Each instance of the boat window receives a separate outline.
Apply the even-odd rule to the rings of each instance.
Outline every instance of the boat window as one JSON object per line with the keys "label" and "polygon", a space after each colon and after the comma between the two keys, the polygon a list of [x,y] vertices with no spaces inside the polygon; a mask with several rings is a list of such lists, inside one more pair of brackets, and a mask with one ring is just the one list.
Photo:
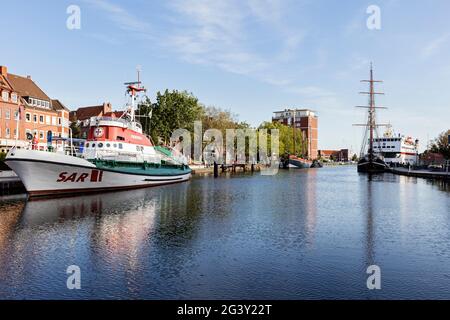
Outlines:
{"label": "boat window", "polygon": [[109,148],[111,146],[110,143],[107,143],[106,146],[107,147]]}
{"label": "boat window", "polygon": [[99,143],[98,146],[100,148],[104,147],[103,146],[103,143]]}
{"label": "boat window", "polygon": [[92,148],[96,148],[94,147],[96,146],[94,142],[92,145]]}
{"label": "boat window", "polygon": [[117,140],[122,141],[126,140],[125,139],[125,138],[121,136],[117,136]]}
{"label": "boat window", "polygon": [[122,143],[119,143],[119,149],[123,149],[123,147]]}
{"label": "boat window", "polygon": [[113,147],[116,148],[117,148],[117,144],[113,144]]}
{"label": "boat window", "polygon": [[89,143],[86,143],[86,148],[89,148]]}

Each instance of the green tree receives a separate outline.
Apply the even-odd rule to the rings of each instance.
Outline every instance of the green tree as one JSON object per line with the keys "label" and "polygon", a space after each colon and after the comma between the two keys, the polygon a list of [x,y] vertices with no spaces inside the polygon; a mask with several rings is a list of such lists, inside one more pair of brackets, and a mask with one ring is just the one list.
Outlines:
{"label": "green tree", "polygon": [[449,130],[442,132],[432,143],[430,147],[430,151],[433,152],[442,154],[446,159],[450,159],[450,145],[448,139],[449,134],[450,136],[450,130]]}
{"label": "green tree", "polygon": [[[285,153],[294,154],[294,130],[289,126],[276,122],[263,122],[259,127],[259,129],[268,129],[269,140],[270,138],[270,129],[279,129],[279,153],[281,154]],[[301,130],[296,128],[295,131],[295,154],[302,157],[307,157],[307,147],[306,140]],[[270,147],[270,141],[269,144]]]}
{"label": "green tree", "polygon": [[81,131],[80,127],[76,118],[74,118],[72,122],[70,124],[70,128],[72,132],[72,137],[75,138],[81,138]]}
{"label": "green tree", "polygon": [[137,113],[145,131],[156,142],[161,138],[164,142],[168,142],[173,131],[180,128],[184,128],[192,132],[194,128],[194,121],[201,119],[204,112],[204,109],[193,94],[185,91],[181,91],[174,90],[170,92],[166,88],[165,93],[157,92],[156,102],[153,103],[148,99],[138,107]]}

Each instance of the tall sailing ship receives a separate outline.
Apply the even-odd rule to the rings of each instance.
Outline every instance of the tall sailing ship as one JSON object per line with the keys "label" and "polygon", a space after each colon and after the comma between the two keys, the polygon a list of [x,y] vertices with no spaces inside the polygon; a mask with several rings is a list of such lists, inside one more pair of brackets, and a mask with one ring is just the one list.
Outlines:
{"label": "tall sailing ship", "polygon": [[[74,151],[67,155],[64,150],[53,152],[12,148],[6,158],[5,162],[21,179],[30,196],[42,196],[58,194],[68,194],[121,189],[129,189],[168,184],[186,181],[191,177],[191,170],[188,166],[186,157],[174,149],[154,145],[149,137],[145,135],[135,113],[137,96],[147,90],[141,86],[138,73],[138,82],[125,83],[130,101],[121,117],[110,116],[94,117],[90,119],[88,136],[81,156],[74,156]],[[72,140],[69,141],[72,149]]]}
{"label": "tall sailing ship", "polygon": [[370,73],[370,80],[362,80],[361,82],[369,82],[369,92],[362,92],[360,93],[369,95],[369,106],[357,106],[359,107],[368,109],[368,118],[366,124],[357,124],[354,126],[361,126],[365,127],[363,142],[361,150],[360,159],[357,165],[358,172],[371,173],[380,173],[385,172],[387,168],[388,168],[383,156],[380,152],[375,151],[374,145],[374,141],[378,139],[377,128],[386,125],[376,123],[376,109],[387,109],[383,107],[375,107],[375,95],[380,95],[384,93],[375,92],[374,85],[376,83],[380,83],[383,81],[374,80],[373,75],[373,68],[371,64]]}

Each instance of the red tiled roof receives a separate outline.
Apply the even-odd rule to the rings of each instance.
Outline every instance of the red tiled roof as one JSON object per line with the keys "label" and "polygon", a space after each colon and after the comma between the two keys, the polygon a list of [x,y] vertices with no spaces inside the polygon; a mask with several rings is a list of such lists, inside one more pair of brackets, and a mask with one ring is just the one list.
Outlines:
{"label": "red tiled roof", "polygon": [[320,154],[323,156],[327,156],[338,153],[341,151],[339,150],[319,150]]}
{"label": "red tiled roof", "polygon": [[31,97],[42,100],[49,101],[51,100],[35,83],[31,78],[23,77],[16,75],[8,73],[7,78],[8,82],[12,85],[13,90],[17,92],[23,97]]}
{"label": "red tiled roof", "polygon": [[58,111],[61,110],[69,111],[69,109],[57,99],[52,99],[52,105],[53,109]]}
{"label": "red tiled roof", "polygon": [[92,106],[79,108],[73,113],[76,115],[76,119],[82,121],[88,119],[92,117],[98,116],[102,113],[104,109],[104,108],[103,104],[98,106]]}

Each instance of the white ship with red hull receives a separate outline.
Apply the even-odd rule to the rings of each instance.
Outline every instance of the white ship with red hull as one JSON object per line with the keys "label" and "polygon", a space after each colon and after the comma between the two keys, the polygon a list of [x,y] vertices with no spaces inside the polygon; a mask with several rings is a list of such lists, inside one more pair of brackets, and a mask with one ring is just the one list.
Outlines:
{"label": "white ship with red hull", "polygon": [[5,160],[6,164],[20,177],[26,189],[31,196],[44,196],[58,194],[65,194],[95,192],[111,190],[139,188],[181,182],[189,180],[191,176],[191,171],[184,156],[175,150],[154,145],[151,140],[142,131],[142,127],[135,117],[135,98],[138,93],[145,90],[139,82],[127,83],[127,91],[131,98],[131,102],[120,117],[98,117],[90,119],[90,130],[81,158],[63,153],[28,150],[15,148],[11,149]]}

